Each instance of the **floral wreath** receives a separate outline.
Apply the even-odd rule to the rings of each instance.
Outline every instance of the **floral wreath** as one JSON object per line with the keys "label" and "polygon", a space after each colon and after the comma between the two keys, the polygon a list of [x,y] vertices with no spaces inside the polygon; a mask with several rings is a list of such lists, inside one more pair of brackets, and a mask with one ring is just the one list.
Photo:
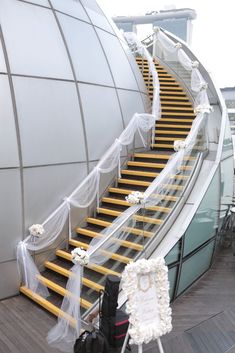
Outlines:
{"label": "floral wreath", "polygon": [[[155,340],[172,330],[171,315],[172,312],[170,307],[168,269],[163,258],[159,257],[159,258],[147,260],[146,259],[142,259],[127,265],[122,275],[122,288],[127,296],[128,300],[126,306],[126,311],[129,315],[129,323],[130,321],[129,333],[131,338],[130,343],[133,344],[140,345],[144,343],[149,343],[151,340]],[[136,310],[136,302],[135,304],[134,296],[139,289],[140,291],[138,279],[139,275],[150,275],[151,273],[157,293],[158,303],[159,309],[160,325],[158,325],[154,322],[150,324],[144,324],[138,316]]]}

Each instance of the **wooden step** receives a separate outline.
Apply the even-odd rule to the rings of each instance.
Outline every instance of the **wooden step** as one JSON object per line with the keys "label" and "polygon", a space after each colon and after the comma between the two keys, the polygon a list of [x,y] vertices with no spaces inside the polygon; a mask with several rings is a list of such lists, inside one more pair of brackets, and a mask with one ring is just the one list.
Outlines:
{"label": "wooden step", "polygon": [[[168,100],[172,100],[173,99],[179,101],[186,100],[188,101],[188,98],[186,94],[185,93],[183,98],[183,96],[172,96],[164,95],[164,92],[160,92],[161,102],[162,104],[163,102],[162,100],[166,99],[168,103]],[[188,103],[188,102],[184,102],[187,103]]]}
{"label": "wooden step", "polygon": [[[94,264],[89,264],[85,267],[87,267],[94,271],[104,275],[111,275],[120,276],[121,274],[105,267]],[[61,250],[57,250],[56,253],[57,256],[67,260],[70,261],[72,261],[72,257],[71,253],[69,253],[65,251]],[[141,249],[142,251],[142,248]]]}
{"label": "wooden step", "polygon": [[[182,91],[169,87],[169,89],[168,89],[165,87],[161,87],[160,92],[160,98],[162,98],[161,96],[163,95],[164,96],[168,94],[174,95],[174,99],[176,99],[177,96],[183,97],[184,100],[188,100],[188,98],[185,92],[183,91]],[[152,97],[153,97],[153,92],[149,92],[149,96]]]}
{"label": "wooden step", "polygon": [[[155,130],[155,136],[158,135],[162,134],[171,135],[185,135],[187,136],[189,132],[184,131],[170,130]],[[179,126],[178,127],[179,129]]]}
{"label": "wooden step", "polygon": [[[164,85],[160,83],[160,91],[167,91],[165,90],[169,91],[167,90],[172,91],[178,91],[182,92],[181,91],[185,94],[182,87],[168,84],[168,86],[166,85]],[[148,93],[151,94],[151,92]]]}
{"label": "wooden step", "polygon": [[[65,295],[70,296],[74,295],[63,287],[50,280],[43,276],[42,275],[38,275],[37,277],[41,283],[43,283],[46,287],[50,289],[56,293],[64,297]],[[93,305],[92,303],[88,301],[83,298],[80,298],[80,304],[83,308],[88,309]],[[78,299],[79,301],[79,298]]]}
{"label": "wooden step", "polygon": [[173,147],[174,149],[173,144],[161,144],[157,143],[156,145],[156,143],[151,145],[153,146],[151,147],[156,148],[160,148],[169,149],[173,149]]}
{"label": "wooden step", "polygon": [[129,166],[134,166],[148,168],[160,169],[164,169],[166,165],[166,163],[151,163],[132,161],[128,161],[127,164]]}
{"label": "wooden step", "polygon": [[[103,250],[101,250],[101,253],[108,258],[110,258],[116,261],[127,264],[130,263],[131,259],[125,256],[119,254],[113,253],[112,255],[110,252]],[[89,249],[89,245],[80,241],[74,240],[76,239],[71,239],[69,242],[69,244],[75,247],[81,247],[87,250]],[[89,231],[91,235],[91,233],[95,233],[96,232]],[[79,228],[76,230],[81,229],[82,231],[82,228]],[[82,234],[80,230],[78,232]],[[100,233],[96,233],[96,237],[98,234]],[[89,233],[85,234],[88,235]],[[109,255],[111,254],[111,256]]]}
{"label": "wooden step", "polygon": [[[134,156],[136,158],[144,158],[148,159],[146,158],[155,159],[164,159],[169,160],[171,157],[171,153],[170,155],[164,154],[156,154],[150,153],[152,154],[148,153],[149,154],[141,153],[135,153]],[[185,160],[195,161],[196,159],[195,157],[189,156],[185,156],[184,159]]]}
{"label": "wooden step", "polygon": [[[139,176],[144,177],[156,178],[160,173],[145,172],[136,170],[130,170],[126,169],[128,170],[122,170],[121,173],[123,175]],[[174,177],[176,179],[181,180],[187,180],[188,178],[188,176],[178,175],[173,176],[172,174],[172,178]]]}
{"label": "wooden step", "polygon": [[181,107],[179,106],[186,106],[191,107],[192,111],[193,110],[192,103],[190,102],[178,102],[172,101],[168,100],[170,101],[161,101],[161,106],[164,107],[165,107],[165,105]]}
{"label": "wooden step", "polygon": [[50,302],[39,295],[35,293],[26,287],[25,286],[21,286],[20,288],[20,292],[28,297],[35,302],[54,315],[58,317],[59,316],[61,316],[65,318],[69,321],[72,326],[76,327],[76,320],[72,317]]}
{"label": "wooden step", "polygon": [[168,112],[170,110],[174,110],[187,111],[192,112],[195,116],[194,111],[191,107],[180,107],[176,106],[178,107],[164,106],[164,104],[161,108],[161,110],[165,112],[166,111]]}
{"label": "wooden step", "polygon": [[176,140],[185,140],[185,138],[183,137],[177,137],[179,136],[173,137],[161,137],[155,136],[155,142],[156,140],[159,141],[172,141],[174,142]]}
{"label": "wooden step", "polygon": [[[126,201],[114,198],[107,197],[102,199],[102,202],[109,203],[117,205],[128,206],[132,205],[130,204]],[[148,207],[145,209],[154,210],[152,211],[166,212],[166,213],[170,212],[171,209],[169,208],[157,206],[151,206],[153,207]],[[113,211],[113,216],[119,216],[122,212],[111,210],[108,211]],[[132,183],[131,182],[135,182],[135,180],[131,180],[127,179],[125,180],[131,183],[129,183],[131,185],[137,185],[134,183],[134,184]],[[129,184],[126,182],[124,183],[127,184]],[[149,185],[151,184],[149,181]],[[114,214],[115,212],[117,215]],[[98,209],[101,210],[101,208]],[[121,178],[120,180],[122,180]]]}
{"label": "wooden step", "polygon": [[[169,122],[173,122],[182,123],[180,122],[184,123],[188,123],[192,124],[192,123],[194,119],[182,118],[162,118],[156,121],[158,122],[156,123],[161,122],[159,123],[164,122],[162,123]],[[182,125],[177,125],[180,126]]]}
{"label": "wooden step", "polygon": [[[126,195],[129,195],[133,190],[124,189],[111,187],[107,190],[111,193]],[[163,200],[172,201],[176,202],[178,199],[178,197],[166,195],[155,194],[154,197],[159,198]]]}
{"label": "wooden step", "polygon": [[[157,168],[155,169],[159,168],[162,168],[162,170],[165,166],[165,164],[155,163],[137,162],[135,161],[130,161],[128,162],[127,162],[129,166],[134,166],[148,168],[154,168],[152,169]],[[190,166],[181,166],[180,170],[190,170],[193,168]],[[173,147],[173,143],[172,145],[168,145],[172,148]]]}
{"label": "wooden step", "polygon": [[179,124],[181,125],[171,124],[156,124],[156,126],[159,130],[159,128],[164,128],[179,129],[185,129],[190,130],[191,128],[191,122],[190,125],[185,125]]}
{"label": "wooden step", "polygon": [[[84,235],[90,236],[93,234],[94,237],[97,236],[98,233],[85,228],[79,228],[79,226],[76,230],[77,233]],[[122,229],[127,230],[127,228],[129,232],[135,235],[143,235],[143,231],[139,229],[135,228],[125,227]],[[144,231],[144,236],[148,237],[152,237],[154,234],[154,233],[146,231]],[[120,255],[114,254],[110,254],[112,255],[111,259],[112,258],[121,262],[123,262],[120,257],[119,261],[118,259],[118,256]],[[115,258],[112,257],[115,255]],[[111,224],[110,222],[109,225]],[[125,260],[124,262],[126,263]]]}
{"label": "wooden step", "polygon": [[[163,223],[163,220],[159,219],[154,219],[149,217],[145,217],[137,215],[135,215],[133,216],[135,220],[147,223],[153,224],[157,224],[159,225]],[[87,223],[95,225],[98,225],[103,227],[107,227],[111,225],[113,223],[105,221],[104,221],[97,218],[88,217],[86,220],[87,220]]]}
{"label": "wooden step", "polygon": [[185,112],[184,113],[180,112],[162,112],[161,115],[163,116],[167,115],[168,116],[191,116],[195,117],[195,113]]}
{"label": "wooden step", "polygon": [[[46,261],[44,264],[45,267],[59,274],[68,278],[72,273],[72,272],[56,264],[49,261]],[[104,290],[104,287],[88,279],[83,277],[82,280],[83,285],[98,292],[101,290]]]}

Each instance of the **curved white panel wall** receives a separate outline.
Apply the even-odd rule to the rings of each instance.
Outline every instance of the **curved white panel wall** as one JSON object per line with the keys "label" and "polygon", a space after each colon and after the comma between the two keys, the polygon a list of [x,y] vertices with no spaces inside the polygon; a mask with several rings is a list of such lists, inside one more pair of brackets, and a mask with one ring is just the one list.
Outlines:
{"label": "curved white panel wall", "polygon": [[121,132],[133,113],[146,111],[146,88],[137,66],[129,50],[119,37],[111,20],[107,19],[95,0],[0,0],[0,7],[0,141],[0,207],[2,211],[0,217],[0,273],[5,273],[5,280],[0,282],[0,298],[15,294],[18,286],[15,258],[15,245],[26,236],[28,226],[43,221],[61,201],[86,175],[88,168],[92,168],[104,152]]}

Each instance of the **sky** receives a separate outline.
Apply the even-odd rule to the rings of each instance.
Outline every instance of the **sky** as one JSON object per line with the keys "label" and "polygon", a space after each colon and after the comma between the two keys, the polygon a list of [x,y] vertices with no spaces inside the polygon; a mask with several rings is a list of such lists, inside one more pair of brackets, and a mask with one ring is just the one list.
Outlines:
{"label": "sky", "polygon": [[197,17],[193,22],[192,42],[191,47],[194,53],[212,76],[218,87],[235,87],[235,0],[229,0],[218,1],[212,0],[124,0],[97,0],[104,11],[111,16],[130,15],[141,15],[154,10],[159,11],[172,4],[176,8],[191,8],[196,10]]}

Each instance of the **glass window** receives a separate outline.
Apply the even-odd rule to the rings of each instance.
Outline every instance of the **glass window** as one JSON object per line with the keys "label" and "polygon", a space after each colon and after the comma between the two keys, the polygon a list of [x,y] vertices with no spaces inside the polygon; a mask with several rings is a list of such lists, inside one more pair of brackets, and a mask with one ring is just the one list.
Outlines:
{"label": "glass window", "polygon": [[174,267],[170,269],[169,268],[168,275],[168,279],[170,283],[170,292],[169,290],[170,300],[172,300],[173,299],[174,291],[176,283],[178,270],[178,266]]}
{"label": "glass window", "polygon": [[96,2],[97,1],[89,0],[80,0],[83,5],[85,8],[91,20],[91,21],[94,25],[99,27],[111,33],[113,33],[113,30],[104,14],[101,9]]}
{"label": "glass window", "polygon": [[69,0],[51,0],[52,6],[57,10],[78,18],[83,20],[87,22],[91,22],[90,21],[83,7],[79,1]]}
{"label": "glass window", "polygon": [[83,84],[79,84],[80,91],[83,105],[83,109],[86,129],[88,144],[89,160],[99,160],[107,150],[113,143],[115,139],[120,135],[123,130],[123,123],[116,93],[114,88],[101,87],[92,85]]}
{"label": "glass window", "polygon": [[[75,84],[70,82],[52,80],[15,77],[13,79],[15,90],[22,146],[23,162],[26,166],[76,162],[86,160],[82,121]],[[89,102],[91,101],[89,96]]]}
{"label": "glass window", "polygon": [[215,235],[218,223],[219,205],[220,200],[219,193],[220,188],[219,173],[218,169],[212,180],[209,187],[206,192],[201,203],[188,228],[185,234],[184,251],[184,257]]}
{"label": "glass window", "polygon": [[225,129],[225,131],[223,143],[222,155],[221,159],[227,158],[229,156],[233,155],[233,143],[231,133],[230,123],[228,119],[227,118]]}
{"label": "glass window", "polygon": [[165,259],[167,265],[169,265],[177,261],[179,261],[180,257],[181,247],[181,240],[176,243],[176,244],[170,251],[166,256]]}
{"label": "glass window", "polygon": [[68,79],[73,79],[71,68],[64,44],[58,27],[52,11],[43,7],[35,6],[20,1],[6,0],[0,0],[0,19],[5,40],[12,73],[18,74]]}
{"label": "glass window", "polygon": [[93,27],[93,26],[61,14],[57,14],[59,19],[68,45],[70,54],[71,55],[76,74],[77,80],[85,82],[90,82],[104,85],[115,86],[109,69],[108,64],[98,38]]}
{"label": "glass window", "polygon": [[185,261],[183,262],[182,266],[180,279],[179,286],[177,294],[178,295],[180,294],[205,272],[209,269],[213,253],[214,245],[214,241],[212,241],[205,247],[199,251],[191,257]]}
{"label": "glass window", "polygon": [[231,203],[233,194],[233,189],[234,169],[234,161],[233,156],[221,161],[220,167],[221,169],[221,184],[220,188],[221,194],[221,207],[220,220],[221,222],[226,213],[228,209],[228,207]]}
{"label": "glass window", "polygon": [[129,62],[127,58],[117,37],[111,35],[103,31],[98,29],[97,31],[104,49],[108,59],[116,85],[119,88],[124,88],[138,90],[137,84]]}

